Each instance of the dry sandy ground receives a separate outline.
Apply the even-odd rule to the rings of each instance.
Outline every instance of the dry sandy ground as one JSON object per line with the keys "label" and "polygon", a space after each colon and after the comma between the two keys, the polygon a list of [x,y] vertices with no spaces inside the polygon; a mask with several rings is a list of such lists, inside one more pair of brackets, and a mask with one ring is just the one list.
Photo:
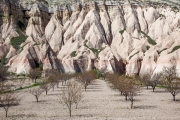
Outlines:
{"label": "dry sandy ground", "polygon": [[7,118],[4,117],[4,112],[3,108],[0,108],[0,120],[180,120],[180,100],[180,95],[177,95],[177,101],[173,103],[171,94],[163,89],[158,88],[154,94],[150,88],[149,90],[143,89],[135,98],[134,109],[130,109],[130,101],[126,102],[123,96],[120,96],[118,92],[112,90],[108,87],[106,82],[102,80],[95,80],[93,84],[89,86],[86,92],[83,92],[84,96],[77,109],[73,105],[72,116],[70,119],[66,106],[59,103],[59,99],[60,88],[56,88],[55,91],[50,90],[47,96],[43,93],[40,97],[40,101],[38,104],[35,100],[34,96],[22,90],[19,94],[23,98],[20,105],[13,107],[9,109],[9,117]]}

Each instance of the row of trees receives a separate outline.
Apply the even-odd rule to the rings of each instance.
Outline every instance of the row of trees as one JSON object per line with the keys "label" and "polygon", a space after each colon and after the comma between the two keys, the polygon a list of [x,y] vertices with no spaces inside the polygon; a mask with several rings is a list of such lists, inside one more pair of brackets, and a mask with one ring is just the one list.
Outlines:
{"label": "row of trees", "polygon": [[20,101],[20,98],[18,98],[17,94],[14,92],[10,90],[10,85],[6,84],[5,85],[5,81],[6,81],[9,74],[7,71],[7,67],[1,67],[0,70],[0,107],[4,108],[6,116],[7,118],[9,108],[12,106],[18,105]]}
{"label": "row of trees", "polygon": [[[37,79],[41,81],[40,86],[31,88],[27,91],[30,93],[35,97],[37,102],[39,101],[39,98],[44,91],[47,95],[50,89],[54,90],[55,86],[59,87],[59,83],[62,83],[61,92],[61,103],[64,103],[67,107],[69,111],[70,117],[71,115],[72,109],[72,105],[75,104],[77,109],[78,104],[81,100],[83,95],[82,94],[82,88],[83,86],[86,92],[86,90],[89,84],[91,84],[94,79],[96,79],[96,75],[95,75],[94,71],[85,71],[82,73],[69,74],[61,73],[52,70],[44,71],[44,76],[42,79],[38,79],[41,77],[41,72],[37,70],[33,70],[29,73],[28,77],[32,79],[32,81],[36,83]],[[172,95],[173,96],[173,100],[175,101],[175,97],[180,91],[180,80],[178,76],[177,71],[175,67],[171,67],[169,68],[164,68],[162,72],[157,74],[152,75],[148,73],[145,74],[140,77],[130,77],[122,75],[116,74],[118,73],[110,74],[107,73],[103,75],[108,81],[110,83],[109,86],[113,89],[115,89],[119,91],[121,95],[125,96],[125,101],[129,100],[131,103],[131,109],[133,108],[134,98],[135,95],[140,91],[142,84],[146,85],[147,87],[150,86],[153,88],[153,93],[157,85],[160,85],[167,89]],[[6,68],[0,68],[0,94],[1,92],[0,99],[0,107],[3,107],[6,112],[6,117],[9,107],[19,104],[20,100],[17,96],[17,94],[12,91],[11,90],[9,85],[5,84],[6,78],[7,80],[8,73]]]}
{"label": "row of trees", "polygon": [[127,100],[131,101],[131,110],[133,107],[134,97],[139,91],[140,93],[141,86],[143,85],[147,86],[147,90],[149,85],[150,86],[152,87],[154,93],[156,87],[159,85],[160,86],[167,89],[172,95],[173,97],[173,101],[175,101],[175,97],[180,91],[180,80],[179,75],[176,68],[174,66],[172,67],[164,67],[162,71],[162,72],[152,75],[151,73],[147,73],[141,76],[142,77],[137,76],[133,77],[129,77],[124,75],[119,75],[118,73],[110,74],[105,74],[105,78],[108,80],[110,88],[117,90],[121,93],[121,95],[125,96],[125,100],[127,101]]}
{"label": "row of trees", "polygon": [[[36,69],[30,71],[28,76],[34,83],[38,83],[38,86],[33,87],[28,89],[28,92],[32,94],[35,98],[38,103],[39,101],[39,97],[43,94],[41,93],[45,92],[47,96],[49,90],[51,89],[54,91],[55,86],[59,87],[59,83],[62,83],[62,86],[65,86],[63,87],[61,87],[62,94],[61,95],[61,103],[64,103],[67,107],[69,110],[69,112],[71,117],[72,105],[73,104],[75,104],[77,109],[77,107],[79,102],[82,98],[82,88],[83,86],[86,92],[86,90],[88,85],[91,84],[94,79],[96,79],[95,73],[92,71],[85,71],[82,73],[69,74],[61,73],[56,71],[50,70],[44,71],[43,75],[44,77],[42,78],[41,76],[42,72]],[[20,97],[19,99],[18,94],[14,93],[17,91],[11,90],[11,88],[7,83],[5,84],[6,79],[7,81],[8,74],[7,69],[1,69],[0,67],[0,107],[3,107],[6,112],[6,118],[9,109],[11,106],[18,105],[20,102]],[[23,89],[23,85],[21,85],[21,89]]]}
{"label": "row of trees", "polygon": [[153,90],[154,93],[156,86],[160,85],[161,86],[167,89],[167,91],[171,93],[173,97],[173,101],[177,100],[175,98],[175,97],[180,91],[180,78],[177,70],[175,66],[171,66],[173,67],[164,67],[162,71],[162,72],[155,74],[152,76],[151,73],[147,73],[143,75],[140,77],[140,81],[145,85],[146,85],[148,90],[148,86],[151,86]]}
{"label": "row of trees", "polygon": [[115,89],[119,91],[121,95],[125,96],[125,100],[128,101],[126,100],[130,100],[131,104],[131,109],[133,108],[134,98],[134,97],[140,90],[140,82],[135,78],[130,77],[122,75],[120,75],[117,73],[113,74],[106,74],[105,78],[110,82],[109,86],[111,87],[109,88]]}
{"label": "row of trees", "polygon": [[[54,71],[44,71],[46,72],[45,75],[46,76],[43,82],[43,84],[38,87],[34,88],[32,88],[28,91],[35,97],[37,102],[39,101],[39,98],[41,94],[45,91],[47,96],[48,91],[52,88],[54,92],[54,88],[56,84],[58,88],[59,86],[60,81],[64,86],[65,87],[61,87],[61,93],[62,91],[61,98],[61,103],[65,104],[67,107],[68,108],[70,117],[71,117],[72,109],[72,105],[75,104],[77,109],[78,104],[81,100],[83,96],[82,93],[82,88],[83,86],[85,91],[87,90],[87,86],[91,84],[96,78],[94,71],[85,71],[82,73],[69,74],[65,74]],[[31,79],[34,79],[33,75],[32,75],[28,75],[31,76]],[[64,81],[65,82],[65,86],[64,83]],[[31,74],[31,72],[29,73]],[[66,82],[67,81],[69,82]]]}

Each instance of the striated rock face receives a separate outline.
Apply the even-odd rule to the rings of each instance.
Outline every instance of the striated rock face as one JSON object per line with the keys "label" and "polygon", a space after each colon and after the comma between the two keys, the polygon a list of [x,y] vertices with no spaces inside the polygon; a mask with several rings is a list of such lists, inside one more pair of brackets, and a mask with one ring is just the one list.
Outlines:
{"label": "striated rock face", "polygon": [[62,33],[63,27],[62,25],[59,17],[60,17],[58,13],[54,13],[54,14],[51,18],[51,19],[47,25],[45,29],[45,36],[49,43],[51,48],[52,48],[52,49],[56,54],[60,51],[63,44],[63,35]]}
{"label": "striated rock face", "polygon": [[[114,72],[125,73],[128,75],[141,75],[148,72],[153,74],[161,71],[164,66],[175,66],[180,71],[179,59],[180,45],[179,39],[180,31],[180,13],[178,7],[165,6],[156,4],[156,6],[146,4],[142,7],[141,3],[117,2],[112,2],[107,1],[89,2],[82,4],[77,4],[70,6],[67,5],[63,7],[53,6],[52,4],[51,8],[45,9],[46,7],[41,4],[25,5],[23,2],[21,7],[15,5],[11,2],[1,1],[0,6],[0,58],[5,57],[10,59],[7,65],[9,66],[9,71],[17,73],[28,73],[30,69],[39,67],[42,64],[44,70],[49,69],[55,69],[63,72],[67,72],[71,73],[76,72],[81,72],[95,68],[107,72]],[[19,30],[25,35],[29,37],[19,44],[19,49],[13,47],[11,40],[14,37],[23,36],[16,31]],[[20,11],[17,14],[14,10]]]}

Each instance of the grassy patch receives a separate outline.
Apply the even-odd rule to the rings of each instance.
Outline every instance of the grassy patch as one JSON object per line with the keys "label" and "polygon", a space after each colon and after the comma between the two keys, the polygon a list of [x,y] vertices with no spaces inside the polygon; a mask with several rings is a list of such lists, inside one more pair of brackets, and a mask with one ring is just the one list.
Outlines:
{"label": "grassy patch", "polygon": [[160,53],[168,49],[166,48],[165,48],[160,51],[156,51],[159,53],[157,54],[162,54]]}
{"label": "grassy patch", "polygon": [[25,41],[28,37],[29,36],[25,36],[20,30],[17,30],[17,33],[20,35],[18,37],[14,37],[10,40],[12,41],[10,42],[13,47],[17,50],[19,49],[21,44],[24,42],[25,42]]}
{"label": "grassy patch", "polygon": [[41,44],[36,43],[32,46],[36,46]]}
{"label": "grassy patch", "polygon": [[84,46],[91,50],[96,56],[98,58],[100,52],[105,49],[105,47],[103,48],[98,49],[100,50],[93,48],[89,48],[91,47],[87,46],[86,42],[87,44],[87,39],[84,43]]}
{"label": "grassy patch", "polygon": [[139,53],[139,51],[135,53],[129,57],[129,60],[135,55]]}
{"label": "grassy patch", "polygon": [[1,17],[9,19],[13,16],[10,15],[8,16],[3,16]]}
{"label": "grassy patch", "polygon": [[87,51],[83,51],[82,54],[83,54]]}
{"label": "grassy patch", "polygon": [[71,56],[72,57],[76,57],[77,56],[76,51],[74,51],[70,54]]}
{"label": "grassy patch", "polygon": [[148,46],[147,44],[146,49],[149,50],[150,48],[149,44]]}
{"label": "grassy patch", "polygon": [[35,83],[29,86],[22,87],[15,89],[18,90],[26,89],[30,88],[42,85],[44,83]]}
{"label": "grassy patch", "polygon": [[168,54],[172,53],[180,48],[180,45],[176,46],[175,46],[171,52]]}
{"label": "grassy patch", "polygon": [[154,45],[158,44],[154,41],[156,40],[154,40],[149,36],[147,34],[140,30],[138,30],[138,32],[143,34],[147,39],[149,44]]}
{"label": "grassy patch", "polygon": [[122,35],[126,29],[125,27],[123,30],[122,30],[118,32]]}

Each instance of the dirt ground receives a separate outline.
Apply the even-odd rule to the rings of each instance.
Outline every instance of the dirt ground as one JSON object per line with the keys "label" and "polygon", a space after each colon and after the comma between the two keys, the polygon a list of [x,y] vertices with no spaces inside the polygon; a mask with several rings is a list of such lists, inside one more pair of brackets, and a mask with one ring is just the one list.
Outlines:
{"label": "dirt ground", "polygon": [[134,109],[130,109],[130,101],[125,101],[124,97],[119,95],[119,92],[110,89],[105,81],[101,80],[95,80],[93,84],[89,86],[86,92],[84,90],[83,95],[84,95],[82,100],[79,105],[77,110],[73,105],[72,116],[70,119],[67,107],[59,102],[60,100],[60,95],[61,88],[55,88],[55,91],[50,90],[46,96],[44,92],[40,98],[40,102],[38,103],[36,102],[35,97],[30,94],[31,93],[25,92],[28,90],[23,90],[18,93],[22,99],[20,105],[9,108],[8,118],[4,118],[5,114],[3,108],[0,108],[0,120],[180,120],[180,94],[176,96],[177,101],[173,102],[172,99],[172,95],[164,89],[160,88],[155,89],[154,94],[151,89],[146,90],[144,87],[139,94],[135,98]]}

